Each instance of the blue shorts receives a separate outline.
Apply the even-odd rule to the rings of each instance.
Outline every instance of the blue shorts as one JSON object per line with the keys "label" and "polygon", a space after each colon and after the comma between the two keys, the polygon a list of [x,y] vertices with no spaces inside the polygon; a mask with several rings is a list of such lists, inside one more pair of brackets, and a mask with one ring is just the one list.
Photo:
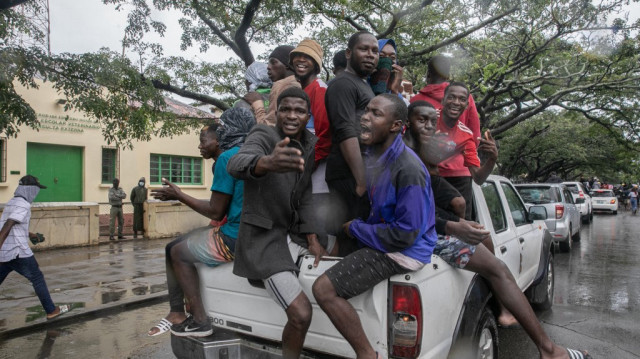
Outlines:
{"label": "blue shorts", "polygon": [[475,252],[477,246],[466,243],[459,239],[453,236],[448,236],[438,235],[438,239],[434,248],[433,254],[437,255],[447,263],[453,266],[461,269],[465,267]]}

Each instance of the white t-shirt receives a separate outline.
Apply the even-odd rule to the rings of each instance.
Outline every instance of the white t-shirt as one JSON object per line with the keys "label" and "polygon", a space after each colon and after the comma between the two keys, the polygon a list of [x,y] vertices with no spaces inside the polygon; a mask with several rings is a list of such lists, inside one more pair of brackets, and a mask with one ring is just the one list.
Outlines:
{"label": "white t-shirt", "polygon": [[7,262],[13,260],[18,256],[23,259],[34,255],[29,246],[29,223],[31,215],[31,204],[23,198],[19,197],[14,197],[8,201],[0,218],[0,228],[2,228],[7,220],[11,219],[16,222],[13,226],[5,241],[0,249],[0,262]]}

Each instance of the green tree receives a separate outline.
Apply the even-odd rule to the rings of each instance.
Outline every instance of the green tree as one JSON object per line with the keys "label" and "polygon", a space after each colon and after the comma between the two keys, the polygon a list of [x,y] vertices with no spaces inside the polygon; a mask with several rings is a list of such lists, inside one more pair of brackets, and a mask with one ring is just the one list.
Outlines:
{"label": "green tree", "polygon": [[[513,2],[484,0],[447,2],[397,0],[311,1],[279,0],[234,0],[225,2],[197,0],[102,0],[120,9],[130,9],[123,45],[140,56],[137,64],[108,49],[92,54],[67,54],[45,57],[31,49],[1,49],[10,52],[9,61],[24,61],[22,66],[4,76],[5,84],[14,80],[27,82],[30,74],[41,73],[70,98],[69,106],[78,107],[95,117],[109,129],[122,128],[111,139],[124,142],[147,137],[149,128],[166,135],[184,128],[182,121],[171,121],[171,116],[158,114],[163,112],[162,94],[169,92],[224,109],[245,92],[242,76],[245,67],[265,54],[253,54],[257,44],[269,48],[285,43],[294,44],[298,39],[296,30],[303,30],[322,44],[325,50],[324,63],[329,63],[334,52],[345,47],[348,37],[357,30],[369,30],[379,38],[391,37],[399,44],[399,59],[406,65],[405,76],[418,86],[423,85],[427,59],[438,52],[449,52],[455,57],[454,78],[469,83],[475,96],[483,127],[490,129],[500,138],[511,128],[551,108],[560,108],[577,113],[612,132],[622,130],[632,141],[637,141],[638,115],[630,109],[637,105],[640,82],[638,23],[629,24],[623,19],[614,19],[628,0],[606,0],[596,4],[586,0],[544,0],[522,3],[514,8]],[[204,51],[218,45],[230,49],[234,57],[222,61],[214,55],[200,62],[177,56],[164,56],[162,46],[147,40],[149,31],[164,35],[166,26],[152,17],[152,8],[181,13],[182,49],[194,47]],[[22,104],[3,117],[2,129],[13,128],[22,121],[31,125],[38,123],[32,115],[18,119],[16,110],[28,116],[28,104]],[[17,19],[15,12],[4,10],[2,16],[6,19]],[[147,105],[137,110],[125,105],[131,101]],[[105,86],[116,95],[100,94],[99,86]],[[11,21],[0,20],[0,27],[15,26]],[[177,124],[158,128],[166,120]],[[132,120],[131,130],[125,129]]]}
{"label": "green tree", "polygon": [[612,132],[593,122],[578,113],[564,110],[547,111],[513,127],[500,143],[499,163],[498,172],[504,176],[530,182],[546,180],[553,171],[566,180],[575,180],[581,177],[590,177],[595,175],[602,179],[618,179],[626,175],[634,175],[634,169],[631,165],[637,157],[637,148],[631,146],[621,131]]}

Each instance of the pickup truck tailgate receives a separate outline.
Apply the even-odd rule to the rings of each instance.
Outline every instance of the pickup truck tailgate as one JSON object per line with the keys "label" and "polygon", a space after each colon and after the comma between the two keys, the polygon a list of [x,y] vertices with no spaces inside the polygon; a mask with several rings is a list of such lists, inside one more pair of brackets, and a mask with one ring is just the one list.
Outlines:
{"label": "pickup truck tailgate", "polygon": [[[199,265],[201,292],[206,310],[213,319],[214,325],[238,332],[280,342],[283,327],[286,323],[286,315],[283,309],[271,299],[265,289],[252,286],[247,279],[232,274],[233,264],[227,264],[214,268]],[[312,294],[312,286],[317,277],[334,264],[335,260],[322,261],[316,269],[312,267],[314,257],[303,258],[299,277],[304,291],[312,303],[313,314],[312,322],[305,341],[305,348],[317,351],[345,357],[354,357],[355,354],[349,345],[339,333],[315,301]],[[386,353],[387,333],[387,299],[388,282],[384,281],[365,293],[350,300],[359,315],[368,338],[373,345]]]}

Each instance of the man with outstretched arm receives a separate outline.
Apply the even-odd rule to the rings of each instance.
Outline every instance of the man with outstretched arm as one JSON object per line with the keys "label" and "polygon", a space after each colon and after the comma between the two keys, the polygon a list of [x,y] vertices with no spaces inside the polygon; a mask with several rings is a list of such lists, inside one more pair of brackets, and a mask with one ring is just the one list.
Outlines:
{"label": "man with outstretched arm", "polygon": [[[238,234],[243,198],[243,182],[232,177],[226,171],[227,161],[238,151],[249,131],[256,124],[252,112],[245,108],[230,108],[223,113],[219,120],[225,125],[213,123],[203,128],[200,134],[200,143],[198,147],[203,158],[215,160],[213,171],[214,176],[209,200],[203,200],[192,197],[181,190],[179,186],[162,179],[164,187],[152,190],[153,197],[162,200],[177,200],[211,220],[211,225],[195,229],[179,237],[167,245],[165,251],[167,282],[169,297],[170,313],[149,331],[148,335],[155,336],[171,330],[175,336],[209,336],[213,331],[200,296],[199,278],[195,263],[201,263],[213,267],[233,261],[235,244]],[[193,316],[187,316],[185,312],[184,298],[186,298]]]}
{"label": "man with outstretched arm", "polygon": [[288,88],[281,93],[277,100],[276,126],[257,125],[248,136],[245,143],[238,153],[230,159],[227,168],[231,175],[244,181],[245,193],[233,272],[239,276],[263,282],[269,294],[284,310],[288,319],[282,334],[283,358],[298,358],[302,350],[305,337],[311,321],[312,311],[310,301],[304,293],[296,274],[299,270],[296,261],[300,255],[311,254],[316,256],[316,266],[321,255],[327,255],[327,251],[318,243],[312,197],[311,176],[314,164],[314,147],[317,139],[305,128],[309,119],[310,103],[308,95],[299,88]]}

